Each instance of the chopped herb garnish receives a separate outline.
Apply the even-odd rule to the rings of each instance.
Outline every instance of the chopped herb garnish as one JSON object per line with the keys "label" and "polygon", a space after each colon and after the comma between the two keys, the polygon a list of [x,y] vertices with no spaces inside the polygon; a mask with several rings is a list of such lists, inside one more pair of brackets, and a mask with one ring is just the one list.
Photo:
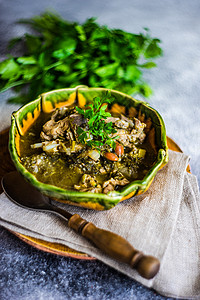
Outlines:
{"label": "chopped herb garnish", "polygon": [[112,116],[110,113],[106,111],[108,104],[115,100],[107,94],[106,96],[101,98],[99,97],[95,97],[92,104],[87,105],[84,109],[76,107],[77,112],[83,115],[88,121],[88,130],[84,130],[83,128],[79,127],[77,128],[78,138],[81,143],[98,149],[101,145],[108,144],[110,147],[115,148],[115,143],[114,138],[110,138],[110,134],[118,132],[113,128],[112,122],[107,122],[103,121],[107,118]]}

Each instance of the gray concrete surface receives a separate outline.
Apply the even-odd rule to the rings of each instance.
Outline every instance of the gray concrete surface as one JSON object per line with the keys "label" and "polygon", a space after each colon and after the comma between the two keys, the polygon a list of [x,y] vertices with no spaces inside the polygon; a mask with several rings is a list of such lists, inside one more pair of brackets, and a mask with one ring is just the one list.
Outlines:
{"label": "gray concrete surface", "polygon": [[[158,65],[156,69],[146,70],[144,76],[155,92],[148,101],[155,108],[160,112],[165,122],[168,136],[175,140],[185,153],[191,156],[190,162],[192,173],[196,175],[200,184],[200,17],[200,2],[196,0],[191,1],[185,0],[149,0],[117,0],[113,1],[103,0],[99,1],[91,0],[62,0],[56,1],[50,0],[36,1],[24,0],[0,0],[0,59],[5,58],[7,41],[11,38],[22,34],[26,31],[26,27],[15,23],[18,19],[31,17],[48,9],[56,11],[66,19],[75,21],[84,22],[86,18],[95,16],[100,24],[106,24],[111,27],[118,28],[138,34],[145,27],[150,28],[152,35],[161,39],[164,56],[156,61]],[[97,261],[82,261],[41,252],[25,244],[3,228],[0,229],[0,241],[1,245],[0,252],[0,299],[18,299],[23,300],[50,299],[54,300],[71,299],[77,300],[82,299],[129,299],[133,300],[138,299],[168,299],[144,287],[123,275]],[[8,91],[0,94],[0,130],[9,127],[11,111],[18,109],[18,105],[8,105],[7,100],[13,92]],[[142,99],[140,95],[136,98]]]}

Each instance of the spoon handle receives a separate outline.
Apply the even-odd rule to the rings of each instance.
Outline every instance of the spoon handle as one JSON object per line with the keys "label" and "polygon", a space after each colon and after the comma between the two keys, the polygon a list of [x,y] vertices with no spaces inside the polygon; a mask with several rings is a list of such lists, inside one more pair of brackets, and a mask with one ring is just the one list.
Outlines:
{"label": "spoon handle", "polygon": [[101,229],[97,227],[92,223],[88,222],[82,218],[78,214],[74,214],[68,221],[68,226],[76,231],[93,243],[95,246],[111,257],[124,263],[129,264],[132,268],[136,269],[141,276],[147,279],[151,279],[157,274],[159,270],[160,264],[158,259],[152,256],[146,256],[141,252],[133,248],[131,244],[122,237],[116,234],[106,230]]}

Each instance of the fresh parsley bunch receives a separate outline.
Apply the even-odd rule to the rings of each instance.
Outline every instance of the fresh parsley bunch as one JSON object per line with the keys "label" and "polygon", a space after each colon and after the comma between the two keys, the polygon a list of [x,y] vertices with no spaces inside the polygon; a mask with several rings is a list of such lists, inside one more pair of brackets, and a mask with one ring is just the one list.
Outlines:
{"label": "fresh parsley bunch", "polygon": [[76,107],[77,112],[81,114],[88,120],[87,124],[89,128],[86,130],[80,127],[77,128],[78,138],[81,143],[86,145],[90,147],[97,148],[97,149],[104,144],[108,144],[113,148],[115,148],[115,143],[114,139],[109,136],[111,133],[115,133],[117,132],[113,127],[112,121],[107,123],[104,120],[112,115],[106,111],[108,104],[106,103],[111,103],[114,99],[110,97],[106,96],[102,98],[98,97],[93,98],[93,103],[87,105],[84,109]]}
{"label": "fresh parsley bunch", "polygon": [[145,29],[145,33],[135,34],[126,32],[119,29],[111,29],[106,26],[101,26],[92,18],[88,19],[82,25],[76,22],[69,22],[54,14],[48,12],[27,20],[23,20],[19,22],[28,25],[34,34],[27,33],[22,37],[16,38],[10,41],[9,48],[17,49],[22,48],[23,50],[22,56],[16,57],[9,55],[8,59],[5,60],[0,63],[0,92],[4,91],[10,88],[14,88],[16,95],[11,101],[21,103],[26,103],[36,98],[39,94],[53,89],[57,89],[67,87],[74,87],[81,84],[94,87],[103,87],[111,89],[115,89],[130,94],[141,94],[147,97],[151,94],[151,89],[147,83],[142,79],[142,69],[155,67],[156,65],[152,60],[161,55],[160,40],[150,36],[148,29]]}

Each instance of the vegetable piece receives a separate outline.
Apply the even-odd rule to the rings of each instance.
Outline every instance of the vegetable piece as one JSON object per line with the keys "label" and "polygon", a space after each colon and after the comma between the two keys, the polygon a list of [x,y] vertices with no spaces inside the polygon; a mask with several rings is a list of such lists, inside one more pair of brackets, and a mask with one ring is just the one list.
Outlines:
{"label": "vegetable piece", "polygon": [[[16,97],[10,99],[10,102],[26,103],[37,97],[40,94],[53,89],[57,89],[66,87],[74,87],[82,84],[95,87],[101,86],[110,89],[115,89],[128,94],[140,94],[146,97],[151,95],[151,89],[143,79],[141,71],[145,68],[157,67],[155,63],[151,61],[162,55],[162,51],[160,47],[160,40],[156,38],[152,38],[148,29],[144,29],[144,33],[137,34],[131,33],[118,29],[111,29],[106,26],[102,26],[97,23],[94,18],[90,18],[82,24],[75,22],[70,22],[53,13],[46,12],[40,16],[36,16],[30,19],[22,20],[19,22],[29,26],[31,31],[36,30],[34,35],[26,34],[22,37],[16,38],[10,41],[10,48],[24,49],[19,57],[14,57],[10,56],[5,60],[0,63],[0,92],[15,87]],[[28,92],[24,94],[24,86]]]}
{"label": "vegetable piece", "polygon": [[95,150],[91,150],[88,152],[88,156],[92,159],[96,161],[100,158],[100,154],[99,151]]}
{"label": "vegetable piece", "polygon": [[138,157],[140,158],[144,158],[146,153],[146,150],[145,149],[141,149],[141,147],[138,151]]}
{"label": "vegetable piece", "polygon": [[104,155],[105,158],[111,161],[118,161],[119,159],[119,157],[115,154],[110,152],[106,152]]}
{"label": "vegetable piece", "polygon": [[41,148],[43,145],[41,141],[40,143],[36,143],[31,145],[31,148],[34,149]]}
{"label": "vegetable piece", "polygon": [[51,142],[47,142],[43,143],[43,151],[48,152],[54,152],[59,144],[58,145],[57,141],[49,141]]}
{"label": "vegetable piece", "polygon": [[75,149],[76,142],[72,140],[71,143],[71,151],[74,151]]}

